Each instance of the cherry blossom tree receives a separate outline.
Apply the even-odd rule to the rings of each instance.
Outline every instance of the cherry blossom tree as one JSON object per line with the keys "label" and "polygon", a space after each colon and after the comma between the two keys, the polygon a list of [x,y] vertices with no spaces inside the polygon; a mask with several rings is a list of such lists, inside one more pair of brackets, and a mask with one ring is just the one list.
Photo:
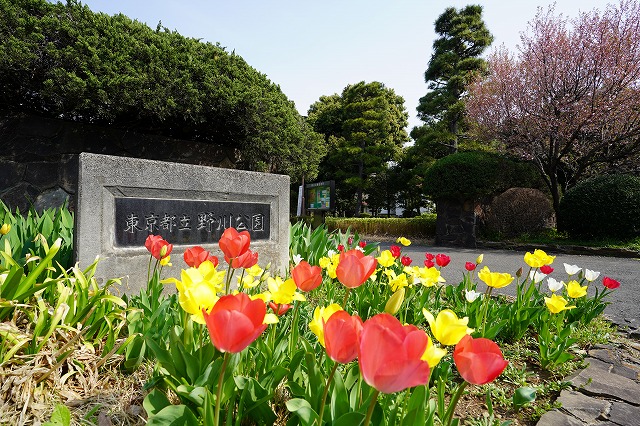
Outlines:
{"label": "cherry blossom tree", "polygon": [[539,9],[527,32],[522,34],[518,54],[512,54],[502,47],[488,57],[489,75],[471,85],[467,102],[468,119],[475,125],[476,135],[486,141],[500,142],[505,149],[532,160],[541,173],[552,194],[555,211],[565,190],[586,177],[618,168],[637,167],[640,150],[640,5],[638,1],[623,0],[617,5],[581,14],[572,20],[556,14],[552,6],[546,11]]}

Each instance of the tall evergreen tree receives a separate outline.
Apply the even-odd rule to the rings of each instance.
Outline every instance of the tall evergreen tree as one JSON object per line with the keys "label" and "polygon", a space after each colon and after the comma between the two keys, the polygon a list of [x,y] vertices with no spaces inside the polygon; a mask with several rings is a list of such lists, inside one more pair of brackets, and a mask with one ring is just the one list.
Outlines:
{"label": "tall evergreen tree", "polygon": [[355,215],[361,214],[364,197],[370,184],[370,177],[387,169],[387,162],[397,159],[403,144],[409,140],[405,129],[408,118],[403,99],[391,89],[378,82],[367,83],[361,82],[346,87],[340,95],[324,96],[309,109],[309,121],[315,131],[325,135],[329,151],[320,166],[320,178],[335,179],[342,211],[350,210]]}
{"label": "tall evergreen tree", "polygon": [[493,41],[493,37],[482,20],[482,6],[470,5],[458,10],[452,7],[446,9],[435,22],[435,30],[439,37],[433,42],[433,53],[425,74],[425,80],[428,84],[429,92],[421,98],[417,109],[419,118],[425,122],[424,126],[414,128],[411,134],[419,148],[425,154],[431,157],[438,158],[458,150],[459,140],[463,131],[464,105],[463,98],[468,84],[486,67],[486,62],[480,56]]}

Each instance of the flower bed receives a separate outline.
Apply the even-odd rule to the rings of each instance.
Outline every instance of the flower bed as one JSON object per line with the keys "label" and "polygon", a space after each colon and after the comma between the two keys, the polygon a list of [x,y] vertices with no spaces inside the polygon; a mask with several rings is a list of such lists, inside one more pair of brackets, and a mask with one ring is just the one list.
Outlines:
{"label": "flower bed", "polygon": [[[185,265],[180,277],[162,277],[162,267],[172,261],[173,245],[157,236],[149,236],[146,246],[150,253],[148,287],[137,296],[118,298],[110,292],[111,284],[100,290],[92,278],[93,265],[87,270],[58,271],[50,264],[57,248],[55,243],[43,259],[24,268],[8,261],[11,251],[4,251],[0,280],[2,284],[2,368],[12,372],[28,364],[39,373],[31,379],[40,386],[83,376],[77,367],[83,347],[93,346],[92,370],[96,374],[115,361],[123,371],[137,372],[144,366],[153,366],[146,379],[143,416],[152,425],[174,421],[184,424],[445,424],[494,418],[494,400],[501,416],[525,424],[541,410],[531,408],[536,397],[549,401],[549,387],[541,384],[547,378],[563,373],[571,362],[577,330],[592,326],[606,305],[606,295],[621,284],[607,276],[598,284],[600,273],[565,264],[562,272],[552,270],[554,258],[539,250],[524,255],[523,269],[514,276],[484,268],[482,255],[465,263],[460,282],[455,282],[447,254],[427,254],[418,261],[403,255],[403,248],[412,242],[402,237],[388,251],[359,240],[358,235],[292,226],[291,267],[280,275],[259,264],[259,254],[251,250],[249,233],[227,229],[218,244],[225,258],[220,260],[199,246],[180,254]],[[494,288],[517,286],[517,294],[513,302],[491,295]],[[49,354],[47,364],[36,365],[45,350]],[[65,416],[65,406],[59,405],[54,416]],[[177,294],[163,292],[164,286],[175,286]],[[20,404],[18,398],[2,400]],[[480,412],[478,400],[487,404]],[[588,287],[597,287],[589,296]]]}

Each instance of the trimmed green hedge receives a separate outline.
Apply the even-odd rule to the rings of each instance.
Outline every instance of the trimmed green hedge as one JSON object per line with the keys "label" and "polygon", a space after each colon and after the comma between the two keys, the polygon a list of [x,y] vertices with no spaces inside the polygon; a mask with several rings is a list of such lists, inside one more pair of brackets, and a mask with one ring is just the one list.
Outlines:
{"label": "trimmed green hedge", "polygon": [[499,194],[512,187],[519,187],[543,189],[544,185],[536,169],[529,163],[518,161],[504,155],[485,152],[473,152],[469,151],[452,154],[438,160],[429,168],[424,177],[425,193],[433,199],[471,200]]}
{"label": "trimmed green hedge", "polygon": [[560,203],[558,214],[558,229],[567,232],[573,237],[586,237],[591,238],[612,237],[627,240],[640,236],[640,177],[621,174],[619,175],[604,175],[589,179],[581,182],[566,192]]}
{"label": "trimmed green hedge", "polygon": [[436,214],[411,218],[350,218],[328,217],[324,220],[329,231],[338,229],[344,232],[350,227],[352,231],[356,231],[360,234],[373,235],[387,235],[399,237],[402,236],[410,238],[413,237],[430,238],[435,236],[436,218]]}

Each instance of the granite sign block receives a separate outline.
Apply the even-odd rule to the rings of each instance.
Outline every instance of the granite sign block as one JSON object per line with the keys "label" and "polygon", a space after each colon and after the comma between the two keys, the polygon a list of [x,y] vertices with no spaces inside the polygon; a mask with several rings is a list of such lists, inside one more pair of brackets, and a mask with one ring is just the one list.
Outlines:
{"label": "granite sign block", "polygon": [[163,268],[163,277],[179,277],[181,268],[186,268],[181,256],[186,248],[196,245],[203,246],[222,259],[217,243],[224,229],[231,227],[250,232],[252,249],[259,252],[259,265],[271,263],[274,271],[284,271],[288,261],[289,229],[289,177],[280,175],[94,154],[82,153],[79,158],[79,171],[76,215],[75,242],[76,258],[82,268],[88,266],[99,255],[96,277],[102,281],[112,278],[122,278],[125,293],[137,292],[146,285],[149,255],[143,244],[149,234],[160,235],[175,246],[170,259],[173,266]]}

